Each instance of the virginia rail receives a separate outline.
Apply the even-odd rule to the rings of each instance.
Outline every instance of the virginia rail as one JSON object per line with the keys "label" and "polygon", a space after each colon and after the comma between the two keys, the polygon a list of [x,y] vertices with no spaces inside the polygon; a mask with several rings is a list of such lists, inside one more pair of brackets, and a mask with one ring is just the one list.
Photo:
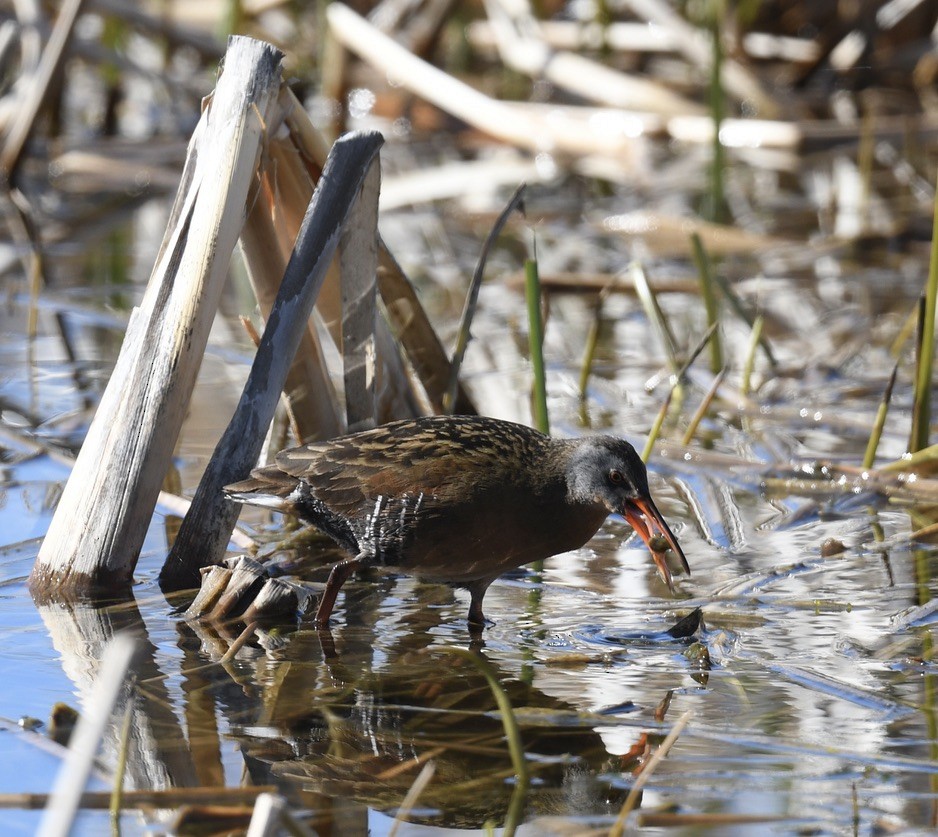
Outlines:
{"label": "virginia rail", "polygon": [[353,556],[333,566],[315,617],[316,626],[326,627],[341,585],[357,568],[379,566],[470,590],[469,624],[483,626],[482,600],[489,585],[507,570],[582,546],[595,534],[609,513],[621,513],[652,551],[656,564],[670,587],[673,583],[661,549],[665,538],[689,574],[689,565],[676,539],[650,497],[645,466],[630,443],[605,435],[566,440],[552,438],[526,426],[486,417],[438,416],[393,422],[373,429],[285,450],[276,456],[274,465],[254,470],[249,479],[225,487],[230,499],[289,512],[318,527]]}

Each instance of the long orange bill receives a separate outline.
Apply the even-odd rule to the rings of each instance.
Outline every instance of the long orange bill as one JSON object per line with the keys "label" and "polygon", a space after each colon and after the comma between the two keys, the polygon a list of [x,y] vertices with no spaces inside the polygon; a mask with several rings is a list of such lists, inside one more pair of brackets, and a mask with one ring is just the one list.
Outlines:
{"label": "long orange bill", "polygon": [[670,589],[674,590],[672,575],[665,559],[665,550],[662,544],[655,542],[655,527],[680,560],[684,571],[690,576],[689,564],[676,538],[650,497],[625,501],[623,509],[623,514],[628,522],[648,547],[658,570]]}

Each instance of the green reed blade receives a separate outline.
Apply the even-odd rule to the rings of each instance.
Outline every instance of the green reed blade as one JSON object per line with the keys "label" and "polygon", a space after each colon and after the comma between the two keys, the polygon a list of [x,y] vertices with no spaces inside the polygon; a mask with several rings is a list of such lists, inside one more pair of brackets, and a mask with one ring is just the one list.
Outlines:
{"label": "green reed blade", "polygon": [[642,461],[647,462],[650,458],[653,447],[657,439],[675,393],[679,390],[686,372],[715,334],[716,325],[712,325],[698,343],[684,364],[675,373],[672,378],[672,383],[667,396],[651,428],[641,455]]}
{"label": "green reed blade", "polygon": [[467,649],[456,647],[443,647],[441,650],[458,655],[468,661],[482,673],[488,683],[498,707],[516,776],[516,785],[501,837],[511,837],[522,819],[524,798],[530,781],[530,776],[525,758],[520,730],[509,698],[499,682],[496,671],[488,661],[478,654]]}
{"label": "green reed blade", "polygon": [[698,426],[700,422],[706,414],[714,398],[719,387],[722,383],[725,377],[727,370],[725,366],[718,374],[711,385],[698,408],[693,415],[682,439],[682,444],[686,446],[690,444],[696,432]]}
{"label": "green reed blade", "polygon": [[676,378],[674,383],[670,389],[666,398],[660,409],[650,430],[645,445],[641,454],[642,461],[647,463],[650,457],[655,443],[658,437],[672,400],[675,390],[679,384],[679,378]]}
{"label": "green reed blade", "polygon": [[763,316],[759,315],[755,320],[752,327],[749,346],[742,374],[740,390],[743,395],[748,396],[751,391],[751,378],[754,367],[756,350],[760,343],[764,321]]}
{"label": "green reed blade", "polygon": [[[745,322],[751,330],[754,325],[756,316],[749,312],[724,276],[717,271],[712,274],[713,279],[737,316]],[[771,366],[775,368],[778,364],[769,342],[763,331],[760,331],[759,344],[762,348]]]}
{"label": "green reed blade", "polygon": [[709,10],[708,21],[711,37],[712,52],[708,90],[708,103],[713,126],[712,153],[709,174],[709,194],[706,199],[703,213],[704,217],[715,223],[724,223],[728,215],[724,185],[725,152],[720,135],[725,108],[725,94],[722,83],[723,49],[722,36],[723,22],[725,15],[725,4],[713,2]]}
{"label": "green reed blade", "polygon": [[525,260],[525,292],[529,324],[529,344],[533,375],[533,404],[534,426],[543,433],[549,433],[549,424],[546,389],[546,377],[543,354],[544,331],[541,313],[541,290],[535,249],[535,258]]}
{"label": "green reed blade", "polygon": [[[694,261],[699,273],[701,291],[707,315],[708,326],[713,327],[719,322],[719,310],[717,302],[710,262],[698,233],[691,234]],[[724,365],[721,341],[718,334],[715,334],[710,343],[710,367],[713,374],[718,374]]]}
{"label": "green reed blade", "polygon": [[875,460],[876,453],[884,427],[897,375],[899,365],[898,360],[893,369],[880,403],[862,463],[864,469],[872,468]]}
{"label": "green reed blade", "polygon": [[594,309],[593,318],[586,338],[580,372],[578,387],[581,401],[586,401],[588,385],[591,374],[600,332],[605,295],[601,293],[598,297]]}
{"label": "green reed blade", "polygon": [[668,360],[672,373],[676,373],[680,365],[677,355],[676,340],[658,303],[655,292],[648,281],[643,268],[639,263],[633,262],[629,269],[631,279],[651,325],[658,334]]}
{"label": "green reed blade", "polygon": [[927,446],[929,442],[930,409],[932,368],[934,356],[936,305],[938,301],[938,188],[935,197],[932,244],[931,248],[929,273],[927,282],[919,345],[917,372],[915,385],[912,427],[910,435],[909,451],[913,453]]}

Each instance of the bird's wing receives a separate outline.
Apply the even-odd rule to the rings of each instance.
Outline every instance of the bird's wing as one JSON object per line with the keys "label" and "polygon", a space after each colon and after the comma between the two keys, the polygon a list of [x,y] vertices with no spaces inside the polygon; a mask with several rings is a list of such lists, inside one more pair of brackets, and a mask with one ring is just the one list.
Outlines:
{"label": "bird's wing", "polygon": [[457,492],[454,482],[460,478],[460,472],[454,470],[453,457],[441,456],[426,458],[420,455],[404,456],[390,452],[379,444],[343,444],[340,439],[282,451],[276,458],[277,467],[290,476],[300,478],[309,485],[312,494],[335,512],[351,517],[371,511],[371,506],[380,498],[399,498],[405,495],[422,496],[427,513],[435,505],[445,506]]}
{"label": "bird's wing", "polygon": [[[472,419],[455,420],[451,417],[445,422],[431,418],[391,423],[366,432],[285,450],[276,456],[276,464],[283,472],[308,482],[314,495],[334,511],[351,516],[369,511],[379,498],[421,497],[424,513],[431,513],[455,502],[468,501],[476,492],[485,491],[511,478],[512,470],[510,454],[517,456],[517,441],[480,432],[480,425]],[[525,427],[518,429],[536,445],[539,434]]]}

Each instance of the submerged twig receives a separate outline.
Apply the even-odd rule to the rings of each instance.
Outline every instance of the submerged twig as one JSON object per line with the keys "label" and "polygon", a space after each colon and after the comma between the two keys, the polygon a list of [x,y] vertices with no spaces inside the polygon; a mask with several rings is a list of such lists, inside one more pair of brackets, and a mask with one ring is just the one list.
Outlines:
{"label": "submerged twig", "polygon": [[232,661],[237,654],[243,647],[253,636],[257,629],[257,622],[251,621],[244,629],[230,646],[222,657],[218,661],[219,664],[224,664]]}
{"label": "submerged twig", "polygon": [[387,837],[395,837],[400,825],[410,813],[423,791],[432,779],[436,769],[434,761],[428,761],[423,767],[406,794],[399,807]]}
{"label": "submerged twig", "polygon": [[675,723],[673,727],[650,759],[646,764],[631,789],[614,824],[609,833],[609,837],[619,837],[623,834],[626,821],[630,813],[635,807],[642,790],[659,764],[665,757],[693,716],[693,710],[687,710]]}

